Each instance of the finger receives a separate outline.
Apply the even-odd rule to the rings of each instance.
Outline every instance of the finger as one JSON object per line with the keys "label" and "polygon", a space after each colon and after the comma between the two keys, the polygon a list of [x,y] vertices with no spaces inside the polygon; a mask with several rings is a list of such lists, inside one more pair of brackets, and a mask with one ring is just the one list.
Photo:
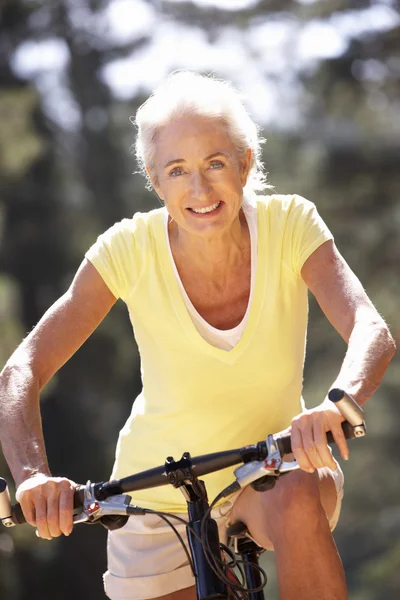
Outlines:
{"label": "finger", "polygon": [[[344,460],[348,460],[349,456],[349,450],[346,438],[342,429],[341,424],[334,425],[330,429],[336,444],[339,450],[340,454]],[[335,465],[335,469],[337,468]]]}
{"label": "finger", "polygon": [[71,484],[68,480],[65,485],[62,486],[59,499],[59,508],[60,528],[63,534],[68,536],[72,532],[73,526],[73,501],[75,488]]}
{"label": "finger", "polygon": [[333,470],[336,470],[337,466],[335,462],[333,457],[331,448],[327,445],[327,439],[324,427],[322,421],[314,421],[314,440],[316,449],[322,466],[324,467],[328,467]]}
{"label": "finger", "polygon": [[291,434],[291,441],[292,451],[301,469],[309,473],[315,472],[313,466],[309,460],[303,448],[302,436],[298,427],[293,426]]}
{"label": "finger", "polygon": [[313,422],[310,420],[306,425],[301,428],[301,432],[303,447],[308,459],[311,464],[313,468],[317,469],[324,466],[315,443],[313,426]]}
{"label": "finger", "polygon": [[21,498],[20,504],[21,506],[22,511],[27,523],[28,523],[33,526],[36,526],[36,514],[34,505],[32,501],[27,499],[28,498]]}
{"label": "finger", "polygon": [[52,483],[49,492],[47,496],[47,521],[49,530],[51,537],[59,537],[62,533],[60,528],[59,503],[59,498],[60,494],[58,486],[53,482]]}
{"label": "finger", "polygon": [[51,536],[49,530],[47,520],[47,502],[44,494],[38,493],[35,498],[36,525],[39,537],[50,540]]}

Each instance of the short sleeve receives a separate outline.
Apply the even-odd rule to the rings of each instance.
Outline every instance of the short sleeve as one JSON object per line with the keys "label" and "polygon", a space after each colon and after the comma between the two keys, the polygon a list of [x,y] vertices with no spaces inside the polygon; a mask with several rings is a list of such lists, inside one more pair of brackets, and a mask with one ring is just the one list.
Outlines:
{"label": "short sleeve", "polygon": [[137,262],[137,251],[134,232],[135,232],[134,219],[125,219],[114,225],[104,233],[99,236],[96,241],[86,253],[85,256],[94,266],[99,273],[114,296],[121,299],[126,300],[134,286],[137,276],[138,265]]}
{"label": "short sleeve", "polygon": [[288,207],[288,211],[285,229],[284,242],[286,247],[285,256],[288,267],[299,277],[301,276],[301,270],[305,262],[314,251],[326,241],[333,239],[333,236],[328,227],[318,213],[316,206],[311,202],[299,196],[296,195],[291,197]]}

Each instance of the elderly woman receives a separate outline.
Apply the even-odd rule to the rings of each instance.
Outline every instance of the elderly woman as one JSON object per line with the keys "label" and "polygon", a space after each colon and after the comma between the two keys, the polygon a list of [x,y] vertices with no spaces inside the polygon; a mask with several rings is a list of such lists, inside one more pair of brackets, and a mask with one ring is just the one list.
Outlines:
{"label": "elderly woman", "polygon": [[[3,449],[18,487],[18,496],[28,521],[37,527],[40,536],[47,539],[72,532],[71,506],[74,483],[64,478],[52,477],[46,459],[39,412],[39,391],[91,334],[120,297],[127,305],[142,359],[143,390],[119,436],[113,479],[161,464],[169,454],[178,457],[187,449],[194,455],[236,447],[291,426],[293,451],[301,469],[283,478],[273,490],[259,493],[250,487],[217,506],[213,513],[222,534],[227,521],[244,521],[259,544],[275,551],[281,600],[343,600],[347,597],[344,573],[331,533],[338,519],[343,487],[342,474],[326,442],[326,431],[332,431],[344,460],[349,454],[341,428],[342,417],[328,400],[311,410],[306,410],[301,395],[307,319],[307,288],[312,291],[325,314],[349,346],[343,364],[334,384],[344,388],[362,405],[377,388],[394,351],[394,343],[383,320],[371,304],[360,283],[336,249],[331,234],[312,203],[296,195],[255,195],[267,189],[260,162],[260,137],[239,96],[228,83],[191,73],[179,72],[172,75],[137,111],[137,157],[164,207],[120,221],[99,237],[87,254],[67,292],[50,309],[9,360],[1,376]],[[157,516],[132,518],[124,528],[109,534],[106,592],[111,599],[195,599],[194,580],[179,542]],[[169,487],[134,494],[134,504],[179,514],[187,510],[181,492]],[[233,474],[228,470],[205,477],[210,500],[231,481]]]}

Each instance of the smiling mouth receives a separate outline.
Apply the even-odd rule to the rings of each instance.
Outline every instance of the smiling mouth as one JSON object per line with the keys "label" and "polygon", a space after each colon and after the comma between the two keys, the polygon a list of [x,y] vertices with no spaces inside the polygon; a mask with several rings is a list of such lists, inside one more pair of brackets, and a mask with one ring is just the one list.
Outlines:
{"label": "smiling mouth", "polygon": [[216,202],[216,203],[206,207],[202,208],[189,208],[189,210],[197,214],[204,214],[212,212],[217,209],[221,205],[221,201]]}

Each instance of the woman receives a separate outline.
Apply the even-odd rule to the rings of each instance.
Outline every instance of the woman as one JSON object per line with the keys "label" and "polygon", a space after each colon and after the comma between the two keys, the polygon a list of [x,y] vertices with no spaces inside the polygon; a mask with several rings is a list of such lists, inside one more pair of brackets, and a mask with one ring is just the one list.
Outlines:
{"label": "woman", "polygon": [[[39,391],[95,329],[119,297],[128,307],[142,359],[143,390],[119,436],[113,477],[119,477],[160,464],[171,454],[178,458],[188,449],[193,455],[236,447],[291,426],[294,454],[302,469],[287,476],[272,491],[259,493],[248,487],[213,511],[222,535],[227,521],[243,520],[260,545],[275,550],[281,599],[341,600],[347,597],[344,573],[331,533],[339,515],[343,478],[326,442],[325,432],[331,429],[344,460],[349,452],[341,430],[341,416],[327,400],[311,411],[304,408],[301,393],[307,318],[307,287],[314,294],[327,317],[349,345],[343,364],[334,384],[344,388],[362,405],[378,386],[394,350],[393,339],[360,284],[334,246],[331,234],[311,203],[297,196],[255,196],[267,188],[260,160],[260,138],[237,93],[226,83],[191,73],[174,73],[137,112],[137,158],[165,207],[121,221],[102,235],[88,252],[69,290],[46,314],[9,360],[1,376],[3,449],[15,479],[25,516],[45,539],[72,532],[71,506],[74,482],[51,476],[46,459],[38,406]],[[130,520],[124,528],[109,535],[106,592],[110,598],[194,600],[193,578],[178,542],[156,518],[147,516]],[[178,490],[165,488],[135,494],[135,504],[180,513],[185,511],[185,500]],[[210,500],[233,478],[229,470],[205,477]]]}

